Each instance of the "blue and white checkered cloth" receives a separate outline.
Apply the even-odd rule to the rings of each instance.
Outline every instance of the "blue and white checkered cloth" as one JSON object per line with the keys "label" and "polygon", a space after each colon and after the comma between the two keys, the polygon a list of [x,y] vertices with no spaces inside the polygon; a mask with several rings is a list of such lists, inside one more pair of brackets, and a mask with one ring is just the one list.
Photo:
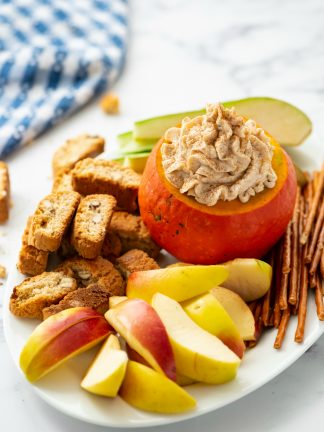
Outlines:
{"label": "blue and white checkered cloth", "polygon": [[0,160],[15,149],[30,141],[81,106],[113,83],[119,75],[124,61],[126,45],[128,4],[125,0],[0,0]]}

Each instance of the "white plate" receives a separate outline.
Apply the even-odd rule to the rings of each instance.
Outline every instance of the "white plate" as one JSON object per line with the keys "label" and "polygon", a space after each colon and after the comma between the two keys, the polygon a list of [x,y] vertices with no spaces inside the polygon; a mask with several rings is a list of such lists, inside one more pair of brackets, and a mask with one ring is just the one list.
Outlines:
{"label": "white plate", "polygon": [[[119,398],[112,400],[91,395],[80,388],[80,382],[94,353],[94,349],[71,360],[33,386],[38,395],[58,410],[68,415],[87,422],[104,426],[121,427],[135,427],[140,428],[157,425],[169,424],[201,415],[218,409],[240,398],[257,389],[275,377],[299,358],[321,335],[324,331],[324,323],[320,322],[317,318],[313,293],[310,292],[304,344],[298,344],[294,342],[294,333],[297,322],[296,317],[292,317],[290,322],[282,349],[278,351],[273,349],[273,344],[276,334],[276,330],[266,331],[256,348],[247,352],[235,380],[229,383],[219,386],[211,386],[199,384],[193,385],[185,388],[197,399],[197,406],[195,410],[181,415],[161,415],[148,413],[134,409]],[[5,336],[12,356],[18,368],[20,350],[38,322],[15,318],[10,312],[8,308],[9,300],[13,287],[21,282],[23,278],[14,267],[10,273],[6,286],[3,311]],[[308,154],[323,155],[323,148],[308,143],[308,151],[303,154],[297,151],[296,155],[304,162]],[[24,209],[25,215],[18,215],[17,223],[18,233],[22,231],[26,214],[31,214],[33,209]],[[309,166],[314,166],[314,161],[310,161]],[[17,251],[19,246],[19,241],[17,237]]]}
{"label": "white plate", "polygon": [[[282,349],[278,351],[272,348],[276,331],[266,331],[256,348],[247,352],[235,380],[229,383],[219,386],[213,386],[197,384],[185,388],[197,399],[197,408],[193,411],[179,415],[160,415],[148,413],[134,409],[119,398],[112,400],[91,395],[80,388],[80,382],[94,353],[94,349],[71,360],[33,386],[41,398],[60,411],[71,416],[90,423],[107,426],[120,427],[141,427],[167,424],[198,416],[224,406],[246,395],[272,379],[298,359],[321,335],[324,330],[324,323],[320,322],[317,318],[313,293],[310,294],[306,327],[306,336],[303,344],[297,344],[293,342],[295,328],[297,321],[295,316],[291,320]],[[26,340],[38,322],[18,319],[9,312],[8,307],[9,298],[13,287],[22,281],[23,277],[14,269],[6,285],[4,308],[4,324],[6,340],[15,363],[18,368],[19,354]]]}

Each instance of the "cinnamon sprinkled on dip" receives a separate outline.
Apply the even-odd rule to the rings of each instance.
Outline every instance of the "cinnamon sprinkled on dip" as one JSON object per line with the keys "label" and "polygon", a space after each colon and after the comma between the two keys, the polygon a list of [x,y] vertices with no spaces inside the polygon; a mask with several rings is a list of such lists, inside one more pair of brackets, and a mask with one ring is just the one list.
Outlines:
{"label": "cinnamon sprinkled on dip", "polygon": [[161,149],[163,166],[167,179],[182,193],[193,197],[197,202],[210,206],[215,205],[219,200],[230,201],[238,198],[242,203],[246,203],[253,196],[267,188],[273,188],[276,183],[277,177],[272,167],[273,148],[263,129],[257,127],[253,119],[246,120],[235,112],[234,108],[226,109],[220,104],[206,104],[206,114],[192,119],[188,117],[183,119],[180,127],[173,127],[166,131]]}

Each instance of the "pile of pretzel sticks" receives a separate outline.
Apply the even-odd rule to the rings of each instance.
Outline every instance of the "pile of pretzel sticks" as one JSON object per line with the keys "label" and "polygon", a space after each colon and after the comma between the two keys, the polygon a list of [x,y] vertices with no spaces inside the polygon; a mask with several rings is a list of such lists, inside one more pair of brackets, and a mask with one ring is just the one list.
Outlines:
{"label": "pile of pretzel sticks", "polygon": [[324,308],[323,304],[324,284],[324,166],[321,171],[315,171],[311,175],[307,174],[308,183],[303,187],[298,187],[295,207],[293,217],[288,226],[284,235],[268,254],[267,260],[273,269],[272,283],[270,289],[264,297],[250,304],[251,311],[254,315],[256,324],[256,340],[247,344],[250,348],[255,346],[264,329],[268,327],[274,327],[278,330],[273,348],[280,349],[282,345],[291,315],[297,315],[298,319],[294,342],[301,343],[304,338],[308,298],[310,290],[314,290],[317,313],[319,320],[324,320]]}

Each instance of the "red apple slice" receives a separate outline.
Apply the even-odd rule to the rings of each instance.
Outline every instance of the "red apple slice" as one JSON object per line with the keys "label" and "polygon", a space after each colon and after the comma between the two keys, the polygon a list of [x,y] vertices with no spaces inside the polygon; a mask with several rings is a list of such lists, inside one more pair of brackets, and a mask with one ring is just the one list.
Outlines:
{"label": "red apple slice", "polygon": [[85,307],[69,308],[50,317],[37,326],[27,341],[21,353],[20,360],[20,366],[29,381],[34,382],[57,367],[64,362],[82,352],[92,347],[113,332],[113,330],[106,321],[103,316],[91,308]]}
{"label": "red apple slice", "polygon": [[153,369],[164,374],[172,380],[176,381],[176,373],[174,355],[167,334],[165,327],[155,310],[146,302],[140,299],[129,299],[118,304],[113,308],[107,311],[105,315],[106,319],[119,334],[124,338],[131,348],[140,354],[148,363]]}

